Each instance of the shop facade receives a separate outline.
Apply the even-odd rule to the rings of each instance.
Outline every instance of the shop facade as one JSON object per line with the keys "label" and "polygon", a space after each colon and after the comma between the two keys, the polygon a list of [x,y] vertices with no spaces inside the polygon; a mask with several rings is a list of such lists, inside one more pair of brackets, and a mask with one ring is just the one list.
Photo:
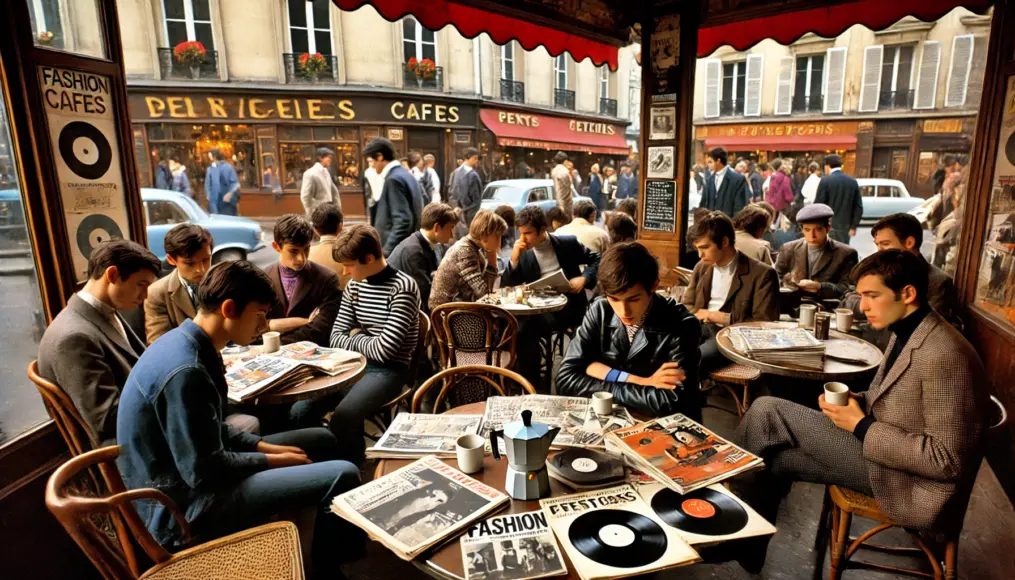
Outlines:
{"label": "shop facade", "polygon": [[841,154],[844,161],[844,171],[854,173],[857,145],[857,135],[858,123],[854,121],[806,121],[802,122],[721,124],[695,126],[694,162],[704,168],[706,152],[719,145],[727,150],[731,166],[739,158],[756,160],[760,164],[777,158],[792,159],[798,164],[806,164],[815,161],[822,165],[824,156],[833,153]]}
{"label": "shop facade", "polygon": [[199,90],[128,86],[128,99],[139,179],[143,187],[155,187],[157,166],[175,156],[185,166],[195,199],[204,202],[204,174],[209,162],[207,152],[218,148],[236,169],[240,184],[240,215],[255,217],[270,217],[303,211],[299,196],[303,173],[316,162],[315,149],[324,146],[336,152],[330,170],[340,192],[343,210],[348,219],[364,219],[366,212],[362,174],[367,166],[361,151],[373,138],[386,137],[394,143],[397,158],[414,151],[436,156],[436,167],[442,178],[454,167],[455,152],[475,144],[479,101],[441,95],[428,98],[362,93],[267,91],[252,92],[233,89]]}

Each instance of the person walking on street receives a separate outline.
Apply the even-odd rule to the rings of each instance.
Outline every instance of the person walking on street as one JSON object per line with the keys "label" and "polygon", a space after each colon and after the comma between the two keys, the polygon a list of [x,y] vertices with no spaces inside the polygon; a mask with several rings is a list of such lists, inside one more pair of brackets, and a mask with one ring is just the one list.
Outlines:
{"label": "person walking on street", "polygon": [[189,179],[186,173],[186,167],[180,162],[178,157],[174,155],[169,161],[169,167],[172,174],[171,190],[185,195],[189,198],[192,198],[192,191]]}
{"label": "person walking on street", "polygon": [[721,147],[716,147],[707,154],[707,162],[711,170],[710,178],[706,182],[700,206],[707,209],[721,211],[731,218],[748,204],[748,195],[746,178],[727,166],[727,151]]}
{"label": "person walking on street", "polygon": [[573,209],[573,186],[571,176],[564,162],[568,160],[567,154],[562,151],[558,151],[554,158],[556,165],[551,172],[551,178],[554,182],[555,198],[558,205],[566,215],[572,215]]}
{"label": "person walking on street", "polygon": [[383,189],[376,207],[375,228],[379,236],[384,256],[389,255],[400,242],[420,229],[423,204],[423,195],[418,182],[395,158],[394,146],[387,138],[377,138],[368,143],[364,151],[364,156],[374,160],[374,168],[380,170],[380,176],[383,180]]}
{"label": "person walking on street", "polygon": [[408,159],[411,173],[417,180],[420,184],[423,195],[424,205],[431,203],[433,199],[433,193],[434,185],[425,165],[422,155],[417,152],[409,152]]}
{"label": "person walking on street", "polygon": [[326,203],[336,203],[341,210],[341,204],[339,190],[333,179],[329,170],[333,161],[334,152],[330,149],[325,147],[321,147],[316,150],[317,162],[303,174],[300,198],[307,217],[311,216],[318,205]]}
{"label": "person walking on street", "polygon": [[219,149],[215,148],[207,153],[213,162],[206,171],[205,182],[205,188],[211,213],[226,215],[238,215],[239,188],[238,174]]}
{"label": "person walking on street", "polygon": [[815,162],[811,162],[808,167],[809,175],[805,181],[802,188],[802,193],[805,204],[815,203],[818,189],[818,185],[821,180],[820,171],[820,166]]}
{"label": "person walking on street", "polygon": [[432,194],[431,203],[442,203],[441,190],[441,181],[435,169],[435,156],[429,153],[423,156],[423,160],[425,165],[425,173],[429,178],[433,186]]}
{"label": "person walking on street", "polygon": [[463,151],[464,161],[452,175],[449,190],[449,205],[461,208],[465,225],[469,226],[480,208],[482,197],[482,180],[476,169],[479,164],[479,153],[477,149],[470,147]]}
{"label": "person walking on street", "polygon": [[779,212],[784,212],[793,201],[794,196],[791,188],[790,179],[783,170],[784,166],[782,159],[774,159],[771,164],[772,172],[770,185],[768,190],[765,195],[765,200],[770,204]]}
{"label": "person walking on street", "polygon": [[565,163],[565,167],[567,167],[572,181],[572,190],[575,196],[582,194],[581,193],[582,181],[580,174],[576,171],[572,160],[568,159]]}
{"label": "person walking on street", "polygon": [[758,170],[756,162],[749,159],[748,164],[747,178],[753,195],[752,202],[763,201],[763,194],[762,187],[764,180]]}
{"label": "person walking on street", "polygon": [[851,237],[856,235],[856,230],[863,215],[863,203],[857,180],[842,171],[842,157],[836,154],[825,156],[825,167],[826,173],[819,183],[815,203],[822,203],[831,207],[834,213],[832,220],[832,227],[829,237],[844,244],[849,244]]}
{"label": "person walking on street", "polygon": [[218,214],[218,209],[219,189],[220,185],[218,164],[215,154],[216,149],[207,153],[209,164],[206,169],[204,181],[204,186],[208,207],[209,214]]}
{"label": "person walking on street", "polygon": [[617,182],[616,199],[638,198],[638,183],[636,178],[633,173],[631,165],[625,164],[621,166],[621,171]]}
{"label": "person walking on street", "polygon": [[735,170],[738,174],[744,175],[747,185],[747,192],[752,204],[755,200],[756,196],[749,179],[748,178],[748,164],[746,160],[741,160],[736,163]]}
{"label": "person walking on street", "polygon": [[606,208],[606,200],[603,191],[603,181],[600,172],[600,167],[598,163],[595,163],[591,166],[589,178],[589,186],[588,195],[595,205],[597,210],[601,214]]}
{"label": "person walking on street", "polygon": [[155,185],[157,189],[171,190],[173,177],[171,164],[167,164],[167,160],[162,159],[156,167]]}

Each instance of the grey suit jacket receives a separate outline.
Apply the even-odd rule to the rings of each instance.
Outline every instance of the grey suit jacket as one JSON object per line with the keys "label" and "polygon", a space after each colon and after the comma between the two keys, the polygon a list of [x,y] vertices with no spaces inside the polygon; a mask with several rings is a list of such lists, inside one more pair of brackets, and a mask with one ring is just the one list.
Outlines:
{"label": "grey suit jacket", "polygon": [[38,364],[40,374],[63,389],[69,396],[99,444],[115,441],[117,420],[116,415],[121,391],[132,368],[145,349],[144,343],[121,318],[127,336],[126,340],[117,329],[88,303],[75,294],[46,330],[38,349]]}
{"label": "grey suit jacket", "polygon": [[187,290],[180,280],[178,272],[174,271],[157,281],[149,287],[148,294],[144,304],[146,341],[150,344],[169,331],[181,325],[184,320],[196,317],[196,310]]}
{"label": "grey suit jacket", "polygon": [[826,240],[825,251],[812,273],[809,269],[806,240],[802,238],[782,245],[775,267],[780,276],[784,278],[791,276],[798,281],[808,279],[822,283],[818,295],[822,298],[840,298],[851,288],[850,273],[859,260],[857,250],[830,238]]}
{"label": "grey suit jacket", "polygon": [[[729,313],[731,324],[750,321],[777,321],[779,317],[779,285],[778,276],[772,267],[753,259],[738,250],[736,275],[731,282],[727,297],[719,311]],[[714,269],[711,265],[700,262],[695,267],[681,302],[692,314],[702,309],[706,309],[711,298]]]}
{"label": "grey suit jacket", "polygon": [[327,170],[318,162],[303,174],[300,198],[308,218],[317,206],[329,202],[335,202],[341,209],[341,203],[339,191]]}
{"label": "grey suit jacket", "polygon": [[[876,420],[867,430],[862,453],[867,462],[870,482],[881,509],[899,524],[920,529],[944,529],[948,526],[961,526],[970,491],[982,458],[987,406],[985,387],[988,383],[983,366],[975,350],[955,328],[931,310],[913,333],[890,369],[882,363],[869,389],[862,397],[868,411]],[[894,334],[888,348],[893,349],[896,338]]]}

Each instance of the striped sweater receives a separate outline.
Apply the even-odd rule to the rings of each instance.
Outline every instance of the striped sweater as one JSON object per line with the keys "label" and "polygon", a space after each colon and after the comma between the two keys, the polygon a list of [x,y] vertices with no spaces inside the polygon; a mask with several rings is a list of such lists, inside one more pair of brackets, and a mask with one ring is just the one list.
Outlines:
{"label": "striped sweater", "polygon": [[[411,277],[388,266],[385,270],[362,281],[350,280],[343,293],[340,307],[331,335],[331,346],[359,352],[372,362],[384,365],[392,364],[409,365],[418,340],[418,317],[420,301],[417,284]],[[356,336],[349,336],[353,329],[362,329]]]}

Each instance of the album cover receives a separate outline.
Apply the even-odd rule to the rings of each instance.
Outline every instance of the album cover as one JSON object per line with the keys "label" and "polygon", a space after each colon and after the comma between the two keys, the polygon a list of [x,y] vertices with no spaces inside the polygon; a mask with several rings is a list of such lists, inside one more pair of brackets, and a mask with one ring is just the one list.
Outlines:
{"label": "album cover", "polygon": [[677,529],[678,533],[691,545],[707,544],[749,537],[774,534],[777,529],[745,503],[721,485],[716,484],[681,495],[660,483],[638,487],[638,492],[661,521]]}
{"label": "album cover", "polygon": [[367,458],[414,458],[430,454],[440,457],[455,457],[457,439],[463,435],[477,433],[483,415],[446,415],[399,413],[375,445],[366,451]]}
{"label": "album cover", "polygon": [[639,470],[681,494],[716,483],[746,470],[762,466],[762,459],[723,439],[710,430],[681,414],[676,414],[608,433],[607,437]]}
{"label": "album cover", "polygon": [[567,569],[545,514],[539,510],[529,512],[503,515],[476,522],[460,540],[466,580],[509,580],[537,578],[567,574]]}
{"label": "album cover", "polygon": [[540,505],[575,569],[583,580],[629,577],[698,562],[701,558],[680,536],[676,529],[663,523],[629,484],[595,491],[540,500]]}

